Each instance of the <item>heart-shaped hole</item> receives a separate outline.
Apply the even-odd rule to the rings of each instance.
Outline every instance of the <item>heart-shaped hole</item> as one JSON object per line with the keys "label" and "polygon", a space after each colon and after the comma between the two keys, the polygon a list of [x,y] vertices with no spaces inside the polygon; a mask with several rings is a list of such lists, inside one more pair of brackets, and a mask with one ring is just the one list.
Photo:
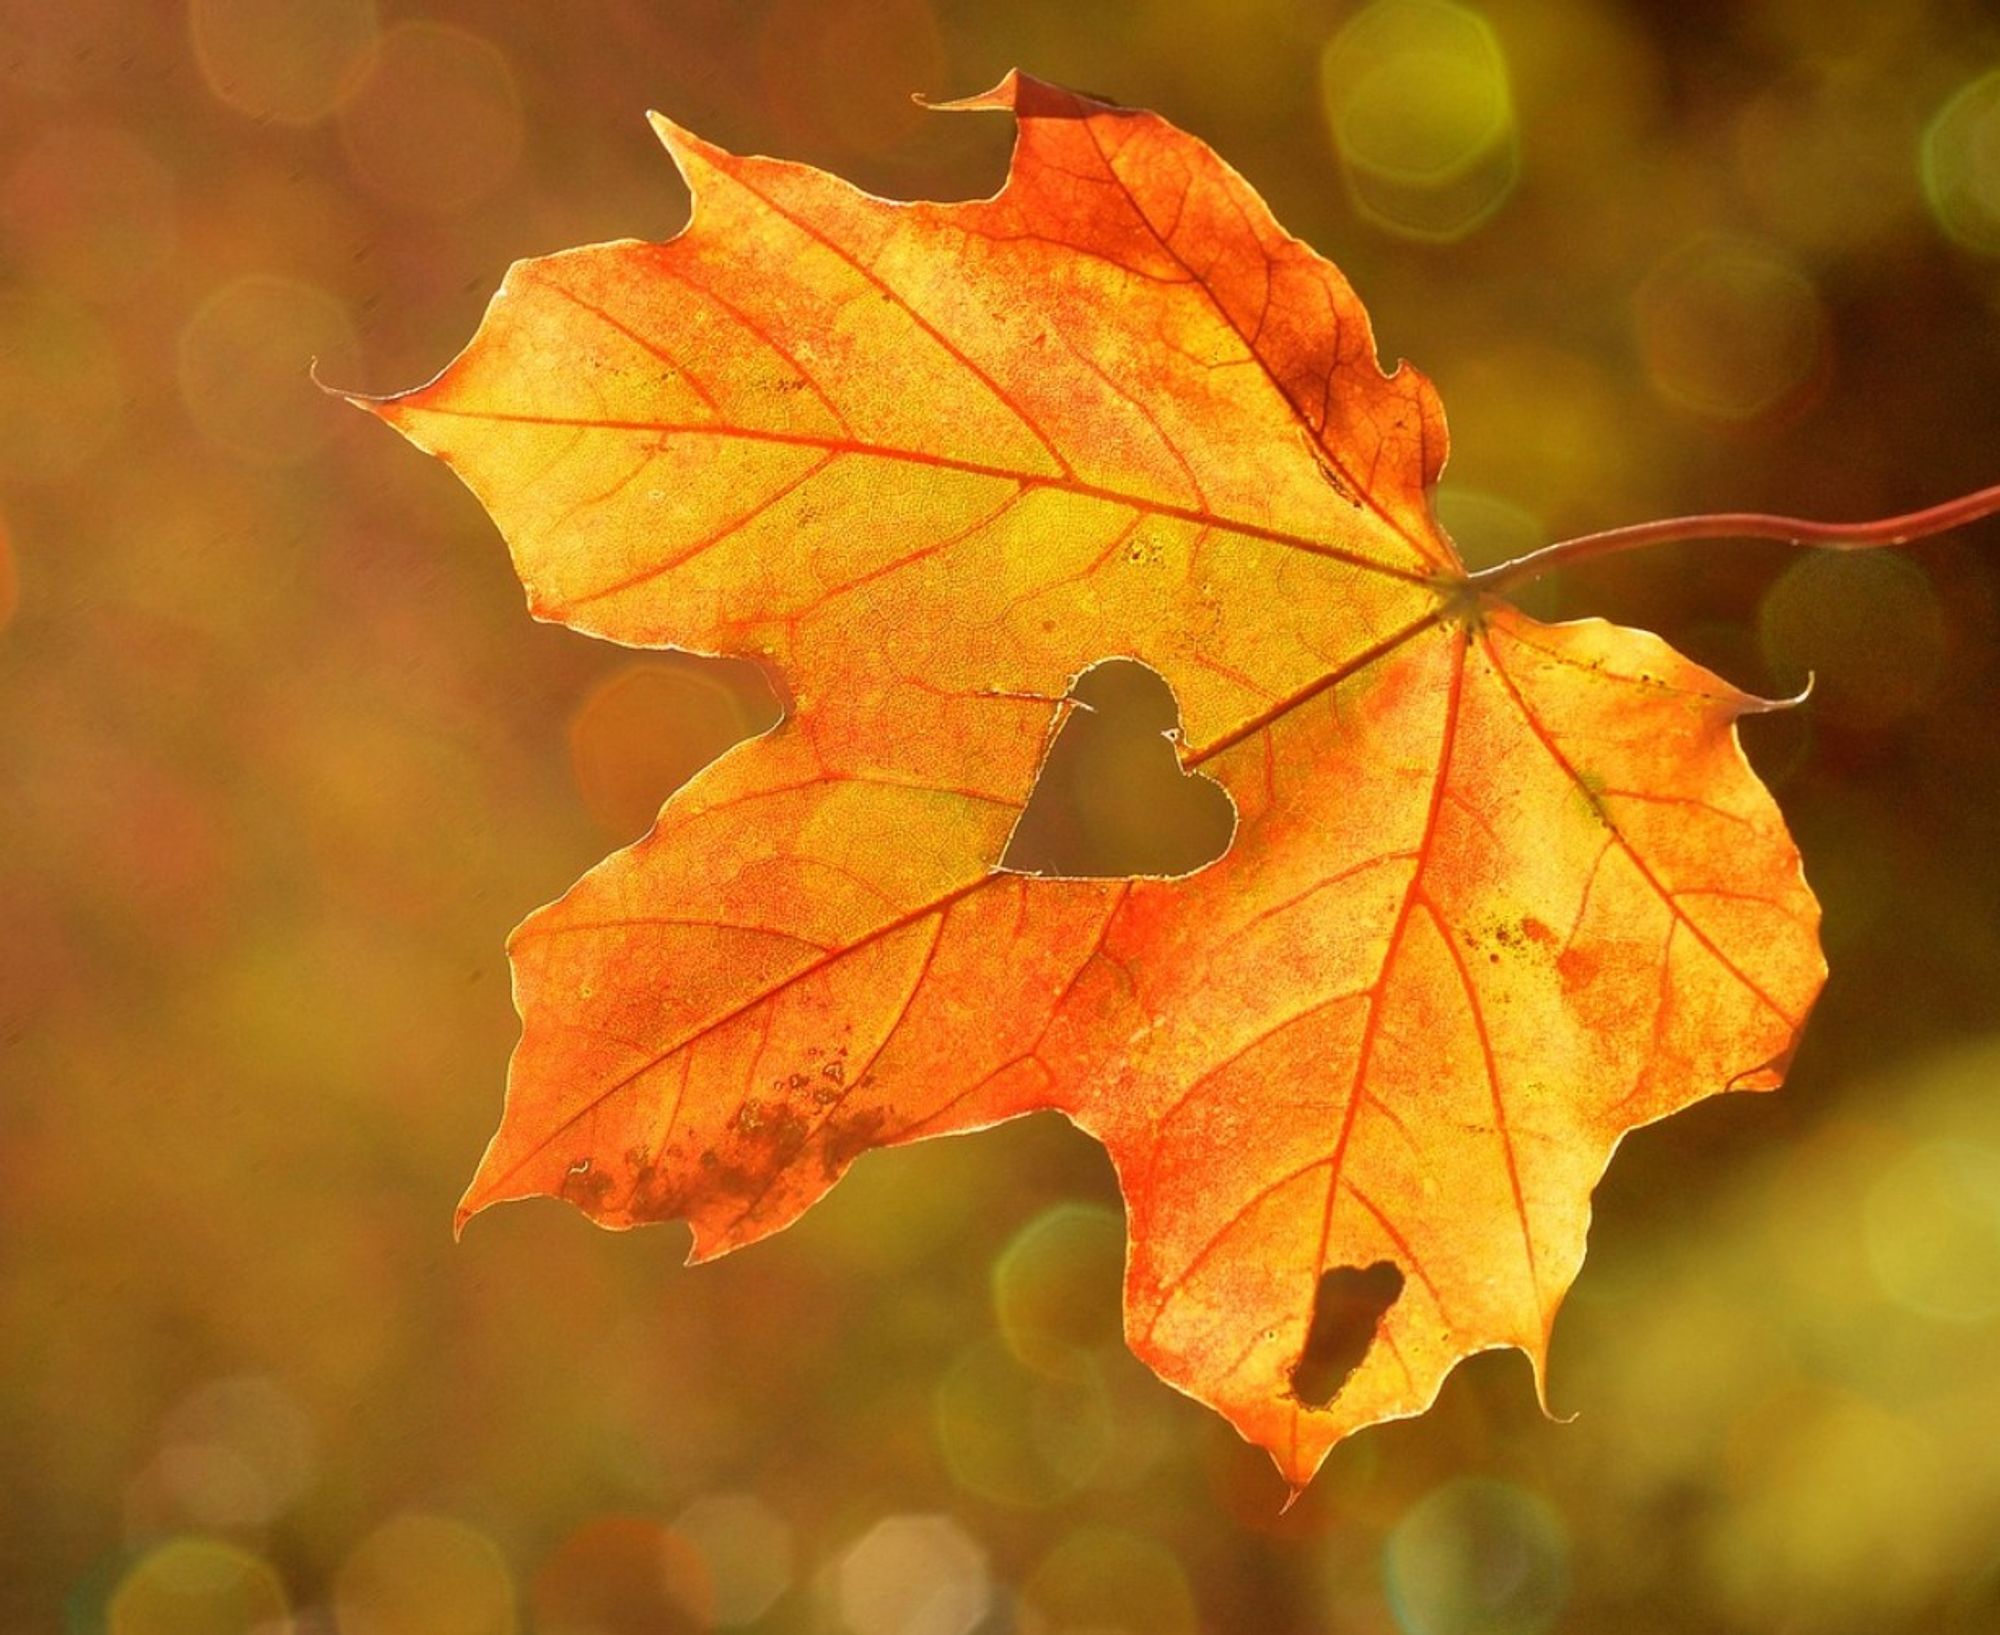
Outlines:
{"label": "heart-shaped hole", "polygon": [[1000,865],[1010,872],[1078,878],[1186,876],[1212,863],[1228,850],[1237,817],[1232,800],[1212,778],[1182,769],[1179,758],[1179,709],[1170,686],[1158,672],[1134,659],[1114,658],[1099,662],[1080,676],[1069,694],[1073,706],[1052,744]]}

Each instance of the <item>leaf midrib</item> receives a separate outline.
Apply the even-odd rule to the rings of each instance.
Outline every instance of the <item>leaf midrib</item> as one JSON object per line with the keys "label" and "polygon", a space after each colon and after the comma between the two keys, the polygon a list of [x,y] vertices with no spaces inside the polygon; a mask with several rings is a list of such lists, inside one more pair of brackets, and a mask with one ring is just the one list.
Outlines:
{"label": "leaf midrib", "polygon": [[820,450],[838,456],[882,459],[1017,483],[1025,490],[1044,489],[1259,540],[1337,561],[1402,582],[1428,587],[1455,586],[1463,576],[1442,574],[1434,569],[1405,568],[1298,533],[1073,478],[1060,473],[1028,471],[921,450],[868,442],[854,437],[711,422],[678,423],[655,420],[553,415],[411,403],[406,412],[492,423],[655,434],[662,436],[709,436]]}

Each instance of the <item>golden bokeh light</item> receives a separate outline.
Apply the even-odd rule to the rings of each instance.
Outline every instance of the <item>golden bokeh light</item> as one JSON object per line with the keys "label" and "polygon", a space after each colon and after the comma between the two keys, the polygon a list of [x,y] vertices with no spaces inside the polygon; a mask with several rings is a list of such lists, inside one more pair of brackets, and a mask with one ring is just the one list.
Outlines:
{"label": "golden bokeh light", "polygon": [[1948,623],[1935,586],[1922,567],[1907,557],[1873,552],[1849,555],[1802,553],[1768,589],[1758,613],[1758,633],[1767,664],[1786,687],[1812,677],[1813,693],[1808,705],[1818,716],[1858,729],[1879,729],[1921,708],[1940,682],[1948,654]]}
{"label": "golden bokeh light", "polygon": [[1885,1294],[1910,1310],[1944,1322],[1976,1323],[2000,1316],[2000,1150],[1960,1139],[1929,1141],[1906,1153],[1879,1177],[1866,1197],[1866,1238],[1872,1269]]}
{"label": "golden bokeh light", "polygon": [[325,289],[298,280],[269,274],[252,274],[234,280],[211,292],[180,331],[177,353],[180,393],[187,412],[200,431],[219,448],[254,465],[287,465],[308,457],[345,424],[339,402],[315,388],[309,369],[315,365],[330,379],[353,379],[360,367],[358,334],[344,305]]}
{"label": "golden bokeh light", "polygon": [[[1706,1542],[1706,1563],[1720,1606],[1745,1627],[1774,1627],[1792,1619],[1806,1627],[1876,1628],[1908,1615],[1938,1573],[1939,1559],[1954,1533],[1945,1470],[1935,1437],[1906,1415],[1827,1383],[1777,1391],[1743,1408],[1731,1454],[1735,1487],[1725,1519],[1716,1517]],[[1867,1471],[1864,1483],[1842,1480],[1846,1471]]]}
{"label": "golden bokeh light", "polygon": [[630,661],[596,684],[578,705],[568,728],[572,771],[586,807],[608,836],[624,842],[649,829],[666,797],[731,745],[773,723],[777,712],[759,675],[748,665],[721,666],[686,654]]}
{"label": "golden bokeh light", "polygon": [[0,185],[0,223],[10,234],[30,272],[94,301],[126,301],[145,287],[174,254],[176,235],[173,179],[151,150],[132,134],[115,126],[67,125],[52,128],[22,154]]}
{"label": "golden bokeh light", "polygon": [[263,1527],[271,1523],[301,1496],[316,1469],[317,1452],[314,1428],[295,1400],[273,1379],[251,1375],[214,1380],[184,1398],[162,1425],[159,1480],[191,1519],[213,1528]]}
{"label": "golden bokeh light", "polygon": [[963,1527],[947,1516],[931,1514],[890,1516],[879,1522],[844,1551],[835,1573],[838,1612],[844,1627],[854,1635],[970,1635],[990,1611],[992,1592],[985,1552]]}
{"label": "golden bokeh light", "polygon": [[507,1563],[489,1536],[454,1517],[406,1511],[382,1524],[353,1550],[341,1567],[335,1585],[334,1606],[341,1635],[511,1635],[516,1627],[515,1591]]}
{"label": "golden bokeh light", "polygon": [[188,25],[193,52],[207,86],[216,98],[242,115],[288,125],[308,125],[331,113],[364,70],[378,38],[376,0],[189,0]]}
{"label": "golden bokeh light", "polygon": [[694,1551],[706,1569],[710,1615],[717,1626],[730,1628],[758,1623],[792,1586],[795,1551],[791,1527],[772,1507],[752,1493],[735,1492],[706,1495],[684,1508],[674,1520],[674,1533]]}
{"label": "golden bokeh light", "polygon": [[1755,241],[1704,236],[1669,254],[1652,269],[1636,294],[1635,313],[1641,355],[1652,387],[1666,400],[1699,414],[1726,421],[1746,421],[1787,406],[1814,381],[1826,362],[1827,326],[1823,304],[1812,282],[1775,249]]}
{"label": "golden bokeh light", "polygon": [[502,187],[517,167],[525,140],[525,123],[514,73],[505,55],[490,40],[453,25],[415,21],[400,23],[385,33],[364,76],[340,108],[338,122],[342,144],[358,180],[390,203],[413,211],[447,213],[468,207]]}

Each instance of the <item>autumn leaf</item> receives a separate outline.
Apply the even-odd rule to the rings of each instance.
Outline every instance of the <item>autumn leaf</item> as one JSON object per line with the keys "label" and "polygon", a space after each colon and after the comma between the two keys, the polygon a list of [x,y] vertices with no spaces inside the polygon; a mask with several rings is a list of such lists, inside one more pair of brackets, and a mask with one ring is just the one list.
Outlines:
{"label": "autumn leaf", "polygon": [[[1473,582],[1429,509],[1447,440],[1435,391],[1412,367],[1380,371],[1366,314],[1338,271],[1280,228],[1243,178],[1165,121],[1016,77],[956,108],[1012,110],[1018,142],[1003,190],[969,204],[888,203],[807,166],[732,155],[655,117],[696,198],[692,225],[669,244],[610,243],[515,265],[470,347],[431,385],[367,406],[458,471],[500,525],[537,615],[627,644],[755,655],[789,691],[784,723],[723,756],[670,799],[653,830],[522,924],[510,943],[523,1026],[502,1121],[460,1209],[555,1194],[611,1227],[684,1217],[703,1260],[784,1228],[865,1151],[1055,1108],[1108,1148],[1128,1209],[1125,1333],[1140,1358],[1268,1450],[1296,1489],[1351,1430],[1425,1409],[1460,1358],[1513,1345],[1544,1370],[1551,1322],[1583,1259],[1591,1192],[1623,1134],[1719,1090],[1775,1086],[1823,977],[1815,906],[1779,812],[1740,754],[1733,723],[1758,703],[1646,634],[1597,622],[1539,625]],[[1224,857],[1186,878],[1050,879],[999,867],[1082,672],[1116,654],[1157,669],[1179,701],[1182,768],[1228,791],[1237,827]]]}

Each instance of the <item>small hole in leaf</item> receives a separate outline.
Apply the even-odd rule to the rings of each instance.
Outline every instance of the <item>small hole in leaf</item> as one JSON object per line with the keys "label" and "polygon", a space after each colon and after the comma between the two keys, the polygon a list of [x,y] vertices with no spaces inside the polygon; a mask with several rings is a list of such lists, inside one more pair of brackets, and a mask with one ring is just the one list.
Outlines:
{"label": "small hole in leaf", "polygon": [[1326,1271],[1320,1278],[1306,1344],[1290,1375],[1294,1396],[1308,1408],[1323,1408],[1330,1404],[1363,1361],[1376,1335],[1381,1320],[1399,1297],[1405,1281],[1401,1270],[1389,1261],[1378,1261],[1365,1268],[1342,1267]]}
{"label": "small hole in leaf", "polygon": [[1049,748],[1034,788],[1001,862],[1004,869],[1025,874],[1086,878],[1187,876],[1221,857],[1228,849],[1235,827],[1235,807],[1220,785],[1201,773],[1183,770],[1178,752],[1179,710],[1171,688],[1159,673],[1135,659],[1105,659],[1082,674],[1070,691],[1073,707]]}

